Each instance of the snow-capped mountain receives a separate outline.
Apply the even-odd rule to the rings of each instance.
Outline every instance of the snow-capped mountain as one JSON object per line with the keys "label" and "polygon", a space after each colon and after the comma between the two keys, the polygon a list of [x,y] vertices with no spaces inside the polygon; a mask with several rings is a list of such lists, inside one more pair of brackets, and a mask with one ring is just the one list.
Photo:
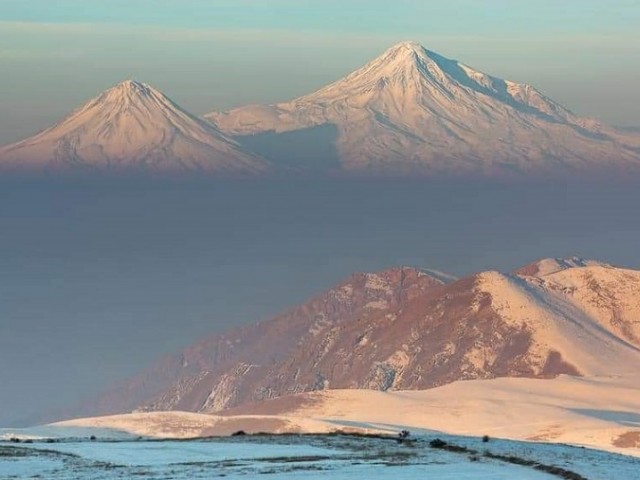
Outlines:
{"label": "snow-capped mountain", "polygon": [[[394,46],[366,65],[345,77],[315,92],[288,102],[274,105],[253,105],[205,116],[225,132],[239,138],[268,132],[278,134],[296,131],[304,131],[330,124],[338,128],[335,143],[342,170],[359,173],[446,175],[578,174],[599,171],[640,172],[640,134],[607,127],[594,120],[578,117],[531,86],[493,77],[454,60],[448,59],[413,42],[404,42]],[[296,154],[302,159],[306,155],[302,147]],[[291,141],[289,136],[282,135],[283,142]],[[309,152],[318,146],[308,144]]]}
{"label": "snow-capped mountain", "polygon": [[408,266],[376,273],[356,274],[338,286],[273,319],[212,336],[174,356],[167,357],[148,370],[74,412],[75,416],[125,412],[133,410],[212,412],[298,393],[331,389],[420,390],[448,384],[456,381],[502,377],[553,378],[561,374],[577,376],[627,375],[640,369],[640,271],[616,268],[606,264],[578,259],[545,259],[515,273],[484,272],[447,283]]}
{"label": "snow-capped mountain", "polygon": [[107,167],[115,169],[126,169],[135,168],[166,171],[197,170],[233,174],[254,174],[268,171],[268,163],[241,148],[237,143],[223,134],[211,124],[188,113],[160,92],[148,85],[132,81],[125,81],[99,95],[56,125],[30,138],[0,149],[0,168],[24,170],[45,168],[56,169],[67,169],[71,167]]}

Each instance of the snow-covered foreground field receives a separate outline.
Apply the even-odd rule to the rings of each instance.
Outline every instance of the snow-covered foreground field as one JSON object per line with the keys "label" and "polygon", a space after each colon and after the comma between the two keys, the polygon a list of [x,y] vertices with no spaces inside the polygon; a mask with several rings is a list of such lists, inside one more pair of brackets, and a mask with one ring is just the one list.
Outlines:
{"label": "snow-covered foreground field", "polygon": [[[487,443],[471,438],[441,436],[447,443],[467,447],[468,451],[454,452],[433,448],[431,442],[435,436],[421,436],[410,442],[399,443],[392,439],[333,436],[288,435],[282,436],[231,437],[206,440],[172,441],[127,440],[123,441],[59,441],[55,443],[36,442],[27,444],[0,443],[0,479],[44,478],[52,480],[73,479],[96,479],[107,480],[123,478],[165,479],[250,478],[264,476],[270,479],[329,478],[333,480],[370,478],[395,480],[421,478],[453,479],[538,480],[564,478],[599,480],[632,480],[640,478],[640,459],[573,447],[491,440]],[[496,455],[513,456],[533,464],[518,465],[504,459],[488,458],[486,452]],[[535,468],[534,462],[561,468],[563,473],[549,473]]]}

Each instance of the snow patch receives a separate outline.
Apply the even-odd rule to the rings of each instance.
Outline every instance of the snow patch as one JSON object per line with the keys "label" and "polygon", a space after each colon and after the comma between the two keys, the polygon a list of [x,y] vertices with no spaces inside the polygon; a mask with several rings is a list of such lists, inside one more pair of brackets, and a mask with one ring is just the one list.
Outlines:
{"label": "snow patch", "polygon": [[370,290],[381,291],[388,295],[393,294],[393,290],[387,281],[383,279],[380,275],[371,273],[366,275],[365,289]]}

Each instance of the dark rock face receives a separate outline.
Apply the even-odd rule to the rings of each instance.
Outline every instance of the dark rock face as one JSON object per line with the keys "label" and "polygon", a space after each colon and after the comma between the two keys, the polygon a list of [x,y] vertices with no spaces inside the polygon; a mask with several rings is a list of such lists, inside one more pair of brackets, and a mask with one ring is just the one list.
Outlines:
{"label": "dark rock face", "polygon": [[[346,357],[344,352],[354,349],[360,327],[391,311],[400,310],[432,290],[442,290],[441,282],[412,268],[398,268],[384,271],[378,274],[355,274],[345,282],[274,319],[251,326],[235,329],[224,335],[212,337],[183,352],[185,369],[198,365],[192,374],[180,379],[167,390],[142,407],[155,410],[178,409],[202,411],[216,411],[250,401],[259,401],[287,394],[331,388],[344,383],[350,372],[341,370],[346,366],[328,359],[336,354],[341,358]],[[387,383],[390,388],[394,382],[376,377],[369,381],[381,389]],[[363,336],[361,342],[367,341]]]}

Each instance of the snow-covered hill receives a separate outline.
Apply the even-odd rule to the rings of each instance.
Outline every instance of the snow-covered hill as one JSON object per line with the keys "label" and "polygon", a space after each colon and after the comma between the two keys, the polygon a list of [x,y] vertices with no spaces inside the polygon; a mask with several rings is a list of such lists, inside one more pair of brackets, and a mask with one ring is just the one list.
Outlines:
{"label": "snow-covered hill", "polygon": [[595,320],[595,328],[601,328],[636,348],[640,348],[640,277],[638,271],[612,267],[604,263],[574,259],[546,259],[537,263],[531,274],[541,279],[541,287],[566,297],[573,306]]}
{"label": "snow-covered hill", "polygon": [[554,378],[563,374],[588,377],[632,374],[640,369],[639,327],[640,271],[617,268],[603,263],[576,259],[546,259],[523,268],[518,273],[482,272],[447,284],[423,272],[406,266],[377,273],[357,274],[332,289],[272,319],[207,338],[178,354],[165,358],[137,376],[73,411],[74,416],[119,413],[133,410],[215,412],[298,393],[339,389],[368,389],[382,391],[429,389],[458,381],[502,377]]}
{"label": "snow-covered hill", "polygon": [[148,85],[132,81],[125,81],[99,95],[56,125],[30,138],[0,149],[0,169],[25,170],[39,170],[43,168],[58,170],[81,167],[90,168],[132,169],[170,171],[201,170],[210,172],[232,174],[258,174],[268,171],[268,163],[241,148],[237,143],[223,134],[211,124],[188,113],[160,92]]}
{"label": "snow-covered hill", "polygon": [[[353,173],[448,175],[586,174],[590,172],[640,172],[640,134],[607,127],[592,119],[580,118],[530,85],[499,79],[428,50],[413,42],[404,42],[394,46],[366,65],[343,78],[315,92],[285,103],[273,105],[250,105],[222,113],[215,112],[206,116],[224,132],[238,137],[271,132],[277,134],[294,131],[305,131],[325,125],[336,125],[337,131],[336,146],[342,169]],[[307,155],[304,147],[296,152],[301,162],[317,145],[307,141]],[[291,138],[282,134],[282,142],[289,142]],[[278,141],[271,139],[271,148]]]}
{"label": "snow-covered hill", "polygon": [[81,428],[95,428],[107,437],[114,430],[131,434],[164,438],[186,438],[211,435],[227,435],[241,429],[249,433],[265,432],[324,433],[337,430],[394,433],[406,428],[417,434],[421,431],[435,431],[475,437],[486,435],[496,438],[581,445],[640,457],[640,377],[636,374],[619,377],[581,377],[561,376],[555,379],[504,378],[488,380],[461,381],[429,390],[384,392],[369,390],[331,390],[300,394],[249,405],[216,415],[197,414],[184,412],[149,412],[79,419],[22,431],[9,431],[10,435],[39,437],[68,435]]}

